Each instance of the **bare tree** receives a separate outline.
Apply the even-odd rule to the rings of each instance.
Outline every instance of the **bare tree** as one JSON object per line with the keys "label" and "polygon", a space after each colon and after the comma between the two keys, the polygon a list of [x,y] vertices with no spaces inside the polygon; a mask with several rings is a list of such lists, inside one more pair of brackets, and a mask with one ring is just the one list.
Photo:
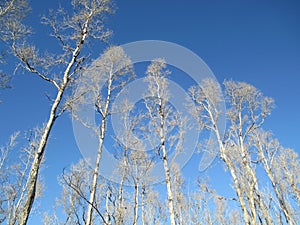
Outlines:
{"label": "bare tree", "polygon": [[[11,136],[9,144],[5,147],[1,148],[0,169],[0,189],[1,193],[0,198],[0,218],[1,223],[5,222],[10,225],[13,225],[17,223],[22,209],[22,205],[26,199],[26,192],[28,185],[27,180],[31,162],[32,162],[34,153],[37,148],[37,141],[39,138],[40,132],[37,128],[37,130],[30,132],[27,138],[28,143],[23,147],[21,147],[17,152],[16,144],[20,132],[18,132]],[[37,197],[41,196],[42,188],[40,181],[38,179],[37,184]],[[11,162],[15,157],[16,151],[17,153],[17,162]]]}
{"label": "bare tree", "polygon": [[[83,0],[85,1],[72,0],[71,3],[73,11],[69,13],[64,12],[62,8],[55,13],[51,14],[49,18],[44,18],[43,22],[51,26],[53,31],[53,35],[59,42],[62,48],[62,54],[47,54],[44,56],[39,55],[37,48],[26,41],[27,36],[31,33],[30,29],[18,21],[22,16],[24,12],[20,9],[26,1],[17,0],[5,3],[1,8],[2,15],[6,15],[9,10],[13,12],[6,20],[4,32],[1,38],[9,45],[12,52],[20,62],[21,67],[51,84],[56,91],[56,95],[52,101],[51,109],[49,113],[49,117],[44,128],[40,139],[38,148],[35,152],[30,171],[27,189],[26,200],[22,206],[21,215],[19,220],[19,224],[26,224],[36,195],[37,181],[40,167],[48,140],[49,135],[56,120],[66,108],[63,104],[63,98],[64,94],[78,73],[85,58],[79,56],[88,36],[102,40],[106,38],[109,33],[103,29],[103,22],[106,15],[112,12],[111,1],[107,0]],[[14,5],[14,3],[20,3],[20,5]]]}
{"label": "bare tree", "polygon": [[[298,154],[294,150],[287,148],[281,148],[281,150],[279,153],[278,157],[276,158],[272,167],[273,168],[273,172],[277,180],[279,180],[282,182],[281,186],[290,194],[297,200],[298,204],[299,207],[300,205],[300,179],[299,175],[300,167],[300,160]],[[276,165],[282,165],[282,170],[279,170],[278,166]]]}
{"label": "bare tree", "polygon": [[232,162],[230,156],[233,154],[228,154],[226,148],[220,129],[218,125],[219,119],[222,112],[220,110],[219,105],[222,100],[220,93],[222,93],[220,85],[214,80],[208,79],[203,81],[199,87],[194,87],[190,88],[190,95],[194,104],[191,108],[191,112],[197,120],[201,128],[205,128],[214,132],[218,143],[220,156],[221,160],[223,160],[227,167],[233,179],[234,185],[239,201],[243,214],[244,220],[246,224],[250,224],[249,217],[246,204],[243,195],[243,191],[238,179],[237,172],[235,166]]}
{"label": "bare tree", "polygon": [[[80,100],[73,103],[73,116],[82,122],[87,127],[94,130],[99,140],[99,147],[98,147],[96,160],[94,168],[90,195],[89,200],[90,203],[87,210],[87,214],[86,225],[92,224],[92,214],[94,206],[93,205],[95,200],[96,190],[98,182],[99,172],[101,158],[107,126],[107,121],[112,112],[111,109],[111,102],[114,97],[130,78],[132,74],[132,67],[130,59],[125,54],[121,47],[110,47],[105,52],[98,60],[94,61],[92,66],[84,75],[81,80],[82,84],[77,94],[82,97],[77,99]],[[101,121],[99,126],[94,126],[87,121],[83,121],[76,113],[82,104],[88,101],[92,101],[95,102],[95,108]],[[90,90],[92,94],[89,93],[81,95],[87,91],[85,90]],[[89,97],[92,96],[92,99]]]}
{"label": "bare tree", "polygon": [[166,68],[166,64],[164,60],[160,59],[156,59],[148,66],[146,79],[148,84],[149,97],[145,99],[145,105],[148,110],[150,122],[153,127],[153,133],[159,137],[159,143],[157,147],[157,152],[163,163],[164,170],[167,190],[169,214],[170,216],[170,224],[175,225],[176,223],[176,215],[174,203],[174,194],[172,188],[172,184],[171,173],[170,168],[172,163],[170,162],[169,155],[171,151],[175,152],[179,150],[181,139],[182,126],[182,122],[183,118],[180,118],[179,114],[176,112],[174,110],[168,102],[169,97],[168,88],[168,82],[166,76],[170,73]]}
{"label": "bare tree", "polygon": [[[255,131],[252,136],[253,136],[252,141],[258,156],[259,161],[262,165],[266,173],[269,178],[274,192],[276,197],[275,198],[278,202],[280,211],[283,213],[286,223],[291,224],[296,224],[299,219],[296,213],[299,209],[300,204],[299,197],[299,186],[300,180],[298,175],[300,168],[299,158],[296,152],[291,149],[285,148],[281,146],[278,140],[274,138],[271,132],[267,132],[261,129]],[[294,206],[298,205],[298,207]]]}
{"label": "bare tree", "polygon": [[142,186],[141,201],[142,212],[141,224],[145,225],[149,225],[152,224],[157,225],[166,224],[168,215],[167,214],[167,207],[166,207],[164,202],[161,201],[158,191],[155,191],[153,187],[144,185],[146,186]]}
{"label": "bare tree", "polygon": [[141,121],[145,118],[145,114],[139,113],[136,115],[130,115],[133,108],[131,104],[125,101],[125,105],[119,106],[126,112],[122,114],[124,130],[123,134],[116,139],[121,150],[122,157],[123,162],[120,166],[120,170],[117,171],[122,174],[119,189],[118,220],[117,224],[123,224],[123,220],[125,213],[127,214],[128,209],[131,208],[129,203],[126,203],[127,211],[125,209],[124,200],[124,188],[125,184],[132,186],[134,190],[133,199],[133,224],[137,224],[138,220],[139,206],[144,203],[139,204],[140,195],[144,195],[145,187],[151,179],[149,173],[153,165],[153,158],[149,155],[147,153],[141,141],[137,136],[138,135],[142,135],[139,131],[136,135],[135,131],[141,129]]}
{"label": "bare tree", "polygon": [[[44,218],[44,224],[49,224],[49,220],[56,224],[66,224],[64,225],[73,224],[84,224],[86,221],[86,213],[88,205],[92,205],[89,201],[89,196],[91,188],[91,184],[93,172],[86,160],[81,159],[79,162],[73,165],[68,169],[64,169],[62,176],[58,179],[62,187],[62,191],[61,196],[57,198],[56,202],[54,206],[54,213],[50,215],[45,213]],[[97,188],[98,191],[96,197],[95,195],[94,209],[96,216],[93,217],[93,223],[103,223],[105,220],[105,215],[101,212],[103,204],[102,203],[106,196],[106,184],[100,183]],[[57,215],[57,212],[61,213],[62,211],[65,218]]]}
{"label": "bare tree", "polygon": [[195,190],[189,195],[187,207],[188,207],[188,213],[189,213],[187,222],[184,224],[195,224],[199,225],[206,224],[218,224],[222,225],[231,224],[241,224],[241,215],[235,209],[228,206],[228,201],[235,201],[235,198],[226,198],[217,194],[217,192],[209,186],[208,181],[204,179],[199,179],[196,190]]}
{"label": "bare tree", "polygon": [[86,201],[86,197],[88,193],[89,184],[91,180],[91,175],[92,170],[88,166],[88,165],[84,160],[80,160],[76,165],[72,165],[69,172],[64,171],[63,175],[59,180],[62,187],[62,193],[60,198],[56,202],[58,209],[62,208],[66,216],[65,221],[64,219],[63,224],[84,224],[85,218],[86,217],[85,212],[87,207]]}
{"label": "bare tree", "polygon": [[299,176],[300,166],[300,162],[298,154],[294,150],[287,148],[282,147],[278,153],[278,155],[273,162],[272,169],[278,190],[280,190],[280,198],[278,198],[281,208],[284,213],[285,218],[287,223],[291,224],[295,224],[299,223],[300,219],[299,211],[300,209],[300,204],[299,200],[300,194],[300,181]]}
{"label": "bare tree", "polygon": [[[248,194],[247,199],[251,215],[252,224],[258,223],[257,220],[265,220],[267,224],[273,224],[272,220],[267,210],[267,206],[265,200],[260,197],[260,192],[258,180],[257,178],[255,165],[252,160],[251,149],[249,145],[249,138],[252,132],[262,126],[266,118],[271,112],[273,105],[273,99],[266,97],[257,89],[253,86],[243,82],[224,81],[225,91],[229,106],[227,115],[230,122],[230,125],[228,133],[228,137],[230,140],[230,144],[237,148],[241,162],[241,166],[239,166],[239,171],[244,170],[245,177],[244,182],[247,178],[247,184],[246,185],[248,190],[246,193]],[[261,211],[262,216],[258,215]]]}
{"label": "bare tree", "polygon": [[205,80],[201,86],[190,90],[192,98],[195,104],[194,110],[193,114],[198,115],[197,118],[201,126],[213,131],[216,135],[219,148],[220,157],[225,163],[233,179],[235,188],[243,213],[244,219],[246,224],[256,224],[264,221],[268,224],[272,224],[272,219],[269,215],[266,202],[262,197],[256,172],[256,167],[255,160],[251,151],[250,142],[250,135],[264,123],[265,118],[269,115],[272,108],[273,100],[262,95],[262,93],[252,86],[246,83],[229,81],[224,82],[226,98],[228,107],[227,114],[229,128],[226,131],[225,139],[221,136],[218,125],[218,120],[221,112],[218,107],[221,100],[221,90],[217,82],[210,80]]}
{"label": "bare tree", "polygon": [[[17,138],[19,134],[15,132],[10,138],[10,140],[6,147],[1,147],[0,149],[1,153],[0,157],[0,174],[1,180],[0,185],[1,190],[0,205],[0,217],[1,215],[0,222],[2,223],[6,220],[10,221],[10,214],[14,214],[9,208],[11,207],[6,207],[6,201],[8,201],[12,198],[10,194],[11,193],[7,193],[9,189],[9,187],[7,187],[8,183],[8,178],[9,166],[7,166],[7,162],[10,154],[16,144],[16,138]],[[7,204],[11,206],[11,203]]]}
{"label": "bare tree", "polygon": [[138,224],[139,207],[146,203],[142,201],[141,204],[139,200],[144,193],[145,195],[146,185],[151,181],[149,173],[153,165],[153,161],[145,151],[143,146],[139,143],[137,143],[135,150],[131,152],[128,156],[128,176],[129,182],[132,182],[134,188],[133,207],[134,211],[133,216],[133,223],[134,225]]}

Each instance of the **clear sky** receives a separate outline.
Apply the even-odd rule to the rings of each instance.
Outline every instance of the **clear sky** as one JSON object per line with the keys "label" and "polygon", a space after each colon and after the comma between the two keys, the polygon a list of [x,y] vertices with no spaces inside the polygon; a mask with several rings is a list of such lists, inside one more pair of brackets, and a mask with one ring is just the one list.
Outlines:
{"label": "clear sky", "polygon": [[[266,95],[275,99],[276,107],[266,122],[265,129],[270,129],[285,147],[290,147],[300,152],[300,138],[299,134],[300,120],[299,116],[300,106],[300,25],[300,2],[296,0],[279,1],[275,0],[252,1],[190,0],[185,1],[171,0],[154,0],[150,1],[132,0],[116,1],[118,9],[115,15],[109,19],[108,26],[115,33],[110,41],[114,44],[123,44],[134,41],[151,39],[168,41],[176,43],[188,48],[200,56],[213,71],[217,79],[221,82],[225,79],[248,82],[258,88]],[[1,91],[2,104],[0,104],[0,143],[4,144],[12,132],[16,130],[24,131],[43,123],[47,118],[50,104],[45,96],[47,92],[51,92],[48,84],[29,74],[16,74],[11,83],[13,89]],[[43,209],[47,209],[54,201],[54,197],[58,195],[59,188],[56,179],[63,169],[81,157],[80,153],[77,149],[72,132],[70,118],[67,114],[56,122],[46,153],[46,163],[42,171],[46,186],[44,196],[48,196],[40,204]],[[31,0],[32,13],[29,19],[33,26],[36,26],[38,18],[47,12],[50,7],[57,7],[60,1],[47,1]],[[38,45],[45,49],[51,49],[52,45],[46,44],[43,38],[49,34],[44,32],[43,26],[38,25],[36,31]]]}

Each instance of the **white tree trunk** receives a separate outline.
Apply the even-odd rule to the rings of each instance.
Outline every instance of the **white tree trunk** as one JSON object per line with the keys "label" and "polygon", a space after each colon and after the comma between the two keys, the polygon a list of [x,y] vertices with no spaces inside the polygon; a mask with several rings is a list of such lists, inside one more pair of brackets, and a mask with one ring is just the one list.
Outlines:
{"label": "white tree trunk", "polygon": [[97,156],[96,163],[94,168],[92,184],[89,200],[89,204],[88,207],[86,220],[85,225],[91,225],[92,223],[92,216],[95,200],[98,182],[100,164],[102,153],[103,146],[106,130],[106,121],[108,113],[111,95],[112,82],[112,78],[113,74],[111,72],[110,75],[108,79],[107,96],[104,110],[102,115],[101,126],[99,142],[99,147],[97,152]]}
{"label": "white tree trunk", "polygon": [[210,109],[209,108],[205,108],[208,113],[212,123],[213,130],[216,135],[219,147],[220,155],[221,159],[223,160],[227,167],[233,179],[234,185],[239,201],[243,213],[243,217],[246,225],[250,225],[249,215],[247,209],[243,196],[243,193],[240,187],[240,186],[236,172],[233,166],[227,156],[224,145],[215,120],[213,115]]}
{"label": "white tree trunk", "polygon": [[263,147],[262,146],[260,142],[258,144],[258,155],[259,155],[263,165],[264,169],[268,176],[271,182],[273,188],[275,192],[277,198],[280,204],[282,210],[288,223],[289,224],[293,224],[292,221],[291,217],[288,210],[287,206],[282,194],[280,194],[280,191],[277,186],[276,183],[275,179],[270,167],[267,159],[264,153]]}
{"label": "white tree trunk", "polygon": [[76,64],[76,60],[81,50],[83,44],[87,36],[87,30],[89,19],[88,19],[83,26],[82,34],[77,46],[73,52],[71,61],[69,63],[64,73],[61,84],[58,88],[58,92],[53,104],[51,108],[50,115],[45,128],[44,128],[41,139],[39,143],[39,146],[34,156],[34,159],[32,163],[28,180],[28,186],[27,197],[21,211],[21,213],[19,221],[19,225],[23,225],[27,224],[28,219],[33,203],[35,199],[36,192],[36,188],[38,177],[39,170],[41,165],[45,150],[51,130],[57,117],[56,113],[60,103],[62,100],[64,92],[69,82],[69,76],[71,72],[72,67]]}
{"label": "white tree trunk", "polygon": [[[49,118],[45,128],[44,128],[37,152],[35,154],[32,164],[29,176],[28,183],[28,187],[27,198],[23,206],[22,212],[20,218],[19,225],[26,225],[35,197],[36,191],[36,186],[38,178],[38,175],[41,164],[50,133],[56,119],[56,112],[61,101],[64,93],[64,91],[67,86],[68,82],[68,78],[71,68],[74,64],[77,57],[82,47],[78,46],[73,55],[72,61],[70,62],[68,67],[64,74],[63,81],[62,85],[58,91],[57,95],[51,109]],[[86,39],[83,35],[82,40]]]}
{"label": "white tree trunk", "polygon": [[135,188],[134,193],[134,212],[133,225],[136,225],[137,224],[138,216],[138,207],[139,201],[138,203],[139,197],[139,186],[138,181],[135,185],[134,190]]}
{"label": "white tree trunk", "polygon": [[171,178],[170,173],[170,169],[168,163],[168,158],[166,149],[165,144],[165,136],[164,129],[165,123],[164,125],[165,120],[163,112],[163,105],[161,97],[158,94],[159,102],[160,124],[160,136],[161,146],[161,150],[163,154],[163,163],[165,174],[167,190],[168,200],[168,204],[170,217],[170,221],[171,225],[176,225],[175,215],[174,202],[173,194],[172,189]]}
{"label": "white tree trunk", "polygon": [[109,189],[106,194],[106,202],[105,206],[106,208],[105,223],[106,224],[110,225],[111,223],[110,215],[109,202],[109,197],[111,194],[111,193],[110,189]]}
{"label": "white tree trunk", "polygon": [[142,188],[141,198],[142,202],[141,205],[142,203],[142,225],[145,225],[145,185],[143,185]]}

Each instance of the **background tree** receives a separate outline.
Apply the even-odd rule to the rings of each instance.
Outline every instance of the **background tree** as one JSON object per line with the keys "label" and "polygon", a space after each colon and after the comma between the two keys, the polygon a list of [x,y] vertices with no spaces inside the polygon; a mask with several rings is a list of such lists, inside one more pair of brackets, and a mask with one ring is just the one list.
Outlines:
{"label": "background tree", "polygon": [[[146,187],[151,180],[149,173],[154,163],[153,159],[146,151],[139,136],[143,136],[140,132],[136,133],[135,131],[141,129],[141,121],[147,116],[143,113],[132,113],[134,107],[128,102],[126,101],[122,106],[116,106],[124,111],[121,116],[123,121],[124,131],[122,135],[116,138],[117,143],[120,150],[116,157],[122,160],[120,167],[117,171],[121,176],[119,187],[118,200],[119,198],[118,211],[120,212],[118,216],[117,224],[123,224],[125,214],[131,214],[130,209],[133,208],[133,224],[138,224],[139,207],[144,215],[144,207],[145,193]],[[131,200],[128,195],[127,199],[128,203],[124,204],[125,200],[124,191],[126,187],[128,194],[132,196]],[[133,202],[133,206],[129,203],[129,202]],[[142,217],[142,222],[144,217]]]}
{"label": "background tree", "polygon": [[148,86],[149,97],[145,98],[145,104],[148,111],[148,115],[150,123],[153,127],[153,134],[157,135],[159,142],[158,146],[153,145],[157,150],[158,155],[163,162],[167,191],[167,198],[170,217],[170,224],[175,225],[176,223],[176,218],[174,194],[172,187],[171,167],[172,163],[169,157],[172,150],[175,154],[179,150],[183,129],[182,124],[183,120],[178,113],[174,111],[170,104],[168,104],[169,97],[167,76],[170,72],[166,68],[166,62],[162,59],[156,59],[148,66],[146,74],[147,74],[146,79]]}
{"label": "background tree", "polygon": [[[281,147],[269,138],[265,139],[268,135],[260,130],[266,118],[270,113],[273,107],[273,99],[264,96],[261,92],[251,85],[242,82],[224,81],[225,96],[227,103],[227,124],[228,128],[225,133],[225,137],[222,138],[219,131],[218,122],[220,113],[217,106],[220,102],[220,90],[216,91],[218,84],[212,80],[206,80],[200,87],[191,89],[190,92],[195,105],[192,111],[198,120],[201,126],[213,131],[216,135],[219,146],[219,150],[220,157],[225,163],[231,175],[234,182],[234,186],[243,212],[243,216],[246,224],[272,224],[276,218],[271,216],[272,208],[270,205],[269,197],[265,184],[259,181],[257,173],[257,166],[262,166],[270,180],[273,187],[282,212],[288,224],[294,224],[295,220],[290,216],[295,214],[288,203],[291,200],[283,201],[284,192],[279,190],[278,184],[274,181],[275,171],[271,172],[270,165],[274,163],[279,158],[278,149]],[[297,165],[296,160],[291,165]],[[281,160],[281,164],[286,160]],[[293,166],[294,171],[297,166]],[[284,171],[281,167],[279,170]]]}
{"label": "background tree", "polygon": [[[18,144],[18,141],[23,141],[21,137],[20,132],[17,132],[11,136],[9,143],[4,147],[0,148],[0,193],[0,219],[1,223],[5,223],[11,225],[17,224],[22,209],[22,205],[26,199],[26,194],[28,174],[33,158],[34,152],[38,145],[37,145],[40,133],[39,129],[29,132],[26,136],[27,142],[23,145]],[[42,193],[43,186],[39,178],[37,182],[37,186],[36,197],[40,197]]]}
{"label": "background tree", "polygon": [[[85,224],[86,220],[86,214],[88,206],[90,203],[88,198],[90,193],[92,180],[93,170],[86,161],[82,159],[78,163],[71,165],[70,169],[64,169],[63,175],[59,178],[59,182],[62,187],[62,191],[61,196],[58,197],[56,202],[54,206],[54,213],[49,215],[50,214],[44,214],[44,224]],[[101,183],[97,188],[97,194],[95,197],[94,210],[98,216],[94,216],[92,221],[95,223],[103,223],[105,220],[105,215],[101,212],[103,205],[102,203],[106,196],[105,197],[106,184]],[[63,211],[63,217],[59,216]]]}
{"label": "background tree", "polygon": [[[9,31],[11,26],[19,27],[23,27],[22,21],[28,12],[29,10],[28,4],[26,0],[4,0],[0,2],[0,42],[4,41],[5,43],[9,37]],[[0,89],[8,88],[10,87],[9,82],[12,76],[5,73],[0,68]],[[0,64],[4,64],[6,61],[7,53],[7,51],[6,47],[5,49],[1,49],[0,58]]]}
{"label": "background tree", "polygon": [[238,178],[237,169],[233,160],[232,161],[232,156],[234,153],[228,154],[228,150],[226,148],[226,144],[223,139],[221,131],[219,127],[219,120],[222,113],[219,106],[222,100],[221,95],[222,91],[220,86],[217,81],[210,79],[205,79],[201,84],[201,86],[195,87],[191,87],[189,91],[192,101],[191,113],[197,120],[199,124],[201,129],[203,128],[212,131],[215,135],[218,147],[219,147],[219,153],[220,159],[224,162],[230,173],[234,183],[234,187],[243,213],[243,217],[246,224],[250,224],[247,206],[243,197],[243,190]]}
{"label": "background tree", "polygon": [[242,217],[238,210],[231,208],[228,203],[236,199],[228,199],[222,196],[218,195],[214,189],[210,187],[209,182],[203,178],[199,178],[197,182],[198,182],[197,187],[189,196],[188,203],[188,224],[229,224],[240,224]]}
{"label": "background tree", "polygon": [[249,135],[257,129],[262,126],[266,118],[270,113],[272,109],[273,99],[266,97],[257,89],[251,85],[241,82],[225,81],[224,83],[226,96],[228,100],[228,109],[227,114],[230,125],[227,135],[232,148],[237,148],[237,152],[239,155],[240,165],[238,169],[244,179],[239,182],[244,182],[245,191],[249,196],[246,197],[251,214],[250,215],[253,224],[259,223],[255,220],[265,220],[268,224],[273,223],[266,208],[267,208],[265,200],[260,197],[260,193],[259,184],[256,173],[256,165],[252,162],[254,161],[251,153],[251,149],[249,145]]}
{"label": "background tree", "polygon": [[[95,132],[99,140],[99,146],[97,151],[97,155],[93,173],[93,177],[92,182],[88,208],[87,213],[86,225],[92,224],[92,215],[97,188],[100,164],[106,131],[108,118],[111,114],[111,102],[118,92],[126,83],[132,74],[132,67],[130,59],[125,54],[121,47],[109,47],[104,53],[99,60],[94,61],[92,66],[89,70],[85,72],[80,81],[81,85],[77,92],[78,97],[76,102],[72,103],[73,111],[73,115],[76,119],[80,120],[82,124],[91,129]],[[93,126],[89,121],[84,121],[77,114],[78,109],[80,109],[81,105],[90,101],[95,102],[95,109],[100,119],[100,125]],[[85,94],[86,90],[90,90],[92,92]]]}
{"label": "background tree", "polygon": [[281,146],[278,140],[274,138],[271,133],[261,129],[252,134],[256,137],[253,138],[255,149],[257,152],[260,161],[267,175],[270,180],[275,196],[272,197],[275,203],[279,204],[280,213],[277,217],[281,218],[281,213],[285,219],[285,222],[292,224],[297,224],[299,220],[299,215],[295,212],[299,211],[299,183],[300,183],[298,174],[300,167],[299,159],[298,155],[294,150]]}

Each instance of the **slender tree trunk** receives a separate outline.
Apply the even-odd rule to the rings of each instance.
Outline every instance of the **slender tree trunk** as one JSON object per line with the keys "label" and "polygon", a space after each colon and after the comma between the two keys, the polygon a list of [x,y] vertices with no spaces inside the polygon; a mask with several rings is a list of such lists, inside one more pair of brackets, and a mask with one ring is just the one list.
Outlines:
{"label": "slender tree trunk", "polygon": [[[99,141],[99,147],[98,149],[96,162],[93,173],[92,188],[90,194],[88,207],[86,220],[85,224],[88,225],[92,224],[92,214],[95,201],[97,187],[99,172],[100,163],[101,159],[103,145],[104,139],[104,135],[101,135],[101,137]],[[102,129],[104,126],[101,127],[101,128]],[[103,121],[102,122],[103,124]]]}
{"label": "slender tree trunk", "polygon": [[206,110],[209,114],[209,116],[212,122],[213,126],[212,126],[217,138],[218,143],[220,152],[220,156],[226,165],[233,179],[234,185],[239,201],[243,213],[243,217],[246,225],[250,225],[249,215],[247,210],[247,206],[246,205],[243,197],[243,193],[240,187],[240,186],[236,172],[233,166],[228,158],[226,154],[225,148],[222,141],[221,136],[218,129],[216,122],[212,113],[207,107]]}
{"label": "slender tree trunk", "polygon": [[137,224],[138,214],[138,207],[139,201],[138,203],[139,197],[138,199],[139,195],[139,185],[137,181],[134,188],[135,189],[134,194],[134,212],[133,225],[136,225]]}
{"label": "slender tree trunk", "polygon": [[242,109],[240,105],[239,106],[238,108],[239,110],[238,116],[239,120],[239,125],[238,129],[239,135],[238,139],[239,143],[239,150],[240,150],[242,155],[242,159],[243,165],[246,169],[248,176],[252,177],[253,180],[250,180],[249,189],[250,189],[248,197],[249,206],[251,214],[251,223],[253,224],[257,224],[257,216],[255,204],[254,189],[257,184],[252,172],[251,168],[249,168],[249,165],[247,160],[247,156],[246,152],[244,148],[243,136],[243,128],[242,113]]}
{"label": "slender tree trunk", "polygon": [[287,207],[284,199],[280,193],[275,182],[275,180],[272,173],[271,172],[268,167],[265,169],[270,180],[272,184],[272,186],[275,192],[277,198],[280,204],[282,210],[285,216],[287,223],[293,225],[292,220]]}
{"label": "slender tree trunk", "polygon": [[[255,187],[257,184],[252,172],[252,171],[249,167],[247,160],[247,154],[245,153],[242,135],[242,130],[240,130],[239,138],[240,146],[240,150],[242,154],[242,159],[243,165],[246,169],[247,173],[249,177],[252,177],[252,180],[250,180],[249,187],[249,193],[247,193],[248,197],[249,206],[251,214],[251,223],[253,224],[257,224],[257,216],[255,202],[255,195],[254,197],[255,190],[254,192]],[[240,129],[242,129],[241,127]],[[240,119],[241,121],[241,118]]]}
{"label": "slender tree trunk", "polygon": [[168,198],[168,204],[170,216],[170,221],[171,225],[176,225],[175,217],[174,202],[172,190],[171,185],[171,180],[170,171],[168,163],[167,155],[164,143],[161,148],[162,148],[163,156],[163,162],[165,173],[166,182]]}
{"label": "slender tree trunk", "polygon": [[271,182],[273,188],[275,192],[277,198],[280,204],[282,210],[285,216],[286,220],[288,224],[293,224],[292,221],[291,217],[288,210],[286,203],[284,199],[280,193],[280,191],[277,186],[275,180],[266,158],[263,152],[263,147],[262,147],[259,142],[259,146],[258,153],[262,161],[262,163],[264,167],[264,169],[268,176]]}
{"label": "slender tree trunk", "polygon": [[255,171],[253,171],[253,170],[249,164],[248,156],[249,154],[245,148],[244,143],[244,138],[242,135],[243,130],[242,127],[242,122],[243,124],[242,117],[242,113],[241,115],[242,108],[239,108],[240,111],[239,116],[239,141],[240,147],[239,145],[242,155],[242,161],[247,173],[252,179],[250,184],[249,201],[249,205],[251,212],[251,216],[252,222],[253,224],[257,224],[257,204],[263,215],[265,220],[266,220],[267,224],[273,224],[273,222],[269,214],[266,210],[265,203],[261,197],[257,195],[259,190],[258,189],[258,182]]}
{"label": "slender tree trunk", "polygon": [[294,181],[293,181],[291,185],[293,190],[295,194],[299,205],[300,205],[300,191],[297,187]]}
{"label": "slender tree trunk", "polygon": [[170,173],[170,169],[168,163],[168,158],[165,143],[165,131],[164,133],[165,125],[165,116],[163,112],[164,111],[163,106],[162,98],[159,95],[159,91],[158,94],[159,104],[160,124],[160,136],[161,146],[161,150],[163,154],[163,163],[165,174],[167,190],[168,200],[168,204],[170,217],[170,221],[171,225],[176,225],[175,217],[174,200],[172,190],[171,178]]}
{"label": "slender tree trunk", "polygon": [[239,181],[237,177],[236,172],[231,163],[224,152],[224,149],[222,146],[219,148],[223,149],[222,151],[221,149],[221,154],[220,154],[222,159],[225,163],[233,179],[234,185],[239,201],[243,213],[243,217],[246,225],[250,225],[250,221],[249,216],[247,209],[247,207],[244,200],[243,195],[242,189],[240,187]]}
{"label": "slender tree trunk", "polygon": [[46,145],[52,128],[56,119],[56,111],[61,100],[63,95],[64,89],[66,87],[67,83],[66,83],[64,88],[60,90],[59,91],[56,98],[54,103],[52,106],[49,118],[45,128],[44,128],[37,152],[35,153],[34,158],[30,171],[28,182],[28,188],[27,197],[23,206],[21,213],[19,224],[22,225],[26,224],[35,198],[36,192],[36,188],[38,177],[38,175],[41,164],[43,158]]}
{"label": "slender tree trunk", "polygon": [[124,169],[123,167],[123,172],[120,184],[119,191],[119,197],[118,214],[117,223],[118,225],[122,225],[123,223],[124,211],[123,213],[124,205],[123,207],[124,202],[123,193],[123,188],[126,175],[127,171],[127,152],[128,148],[126,145],[124,149],[123,159]]}
{"label": "slender tree trunk", "polygon": [[142,188],[141,198],[142,202],[141,205],[142,203],[142,225],[145,225],[145,185],[143,185]]}
{"label": "slender tree trunk", "polygon": [[57,117],[56,113],[60,103],[62,100],[64,92],[68,84],[69,80],[69,75],[73,66],[76,62],[77,57],[80,53],[82,46],[87,36],[87,29],[89,20],[85,22],[82,35],[75,50],[73,52],[72,58],[67,67],[64,73],[62,83],[59,88],[57,95],[51,108],[50,114],[46,126],[43,131],[41,139],[39,143],[39,146],[34,156],[34,159],[32,163],[28,180],[28,186],[27,197],[21,211],[21,213],[19,221],[19,225],[23,225],[27,224],[28,218],[31,211],[32,206],[35,199],[36,192],[36,188],[38,177],[39,170],[41,165],[45,150],[48,140],[50,133]]}
{"label": "slender tree trunk", "polygon": [[111,73],[109,77],[108,84],[107,97],[104,110],[102,115],[101,126],[99,143],[99,147],[98,149],[96,163],[94,168],[92,184],[92,188],[90,194],[86,220],[85,225],[91,225],[92,223],[92,217],[93,209],[95,201],[96,194],[98,181],[100,164],[102,153],[103,145],[105,136],[106,128],[106,120],[107,118],[110,101],[111,95],[112,82],[112,78],[113,74]]}
{"label": "slender tree trunk", "polygon": [[111,193],[110,189],[109,189],[106,194],[106,202],[105,206],[106,208],[106,213],[105,224],[111,224],[110,214],[109,205],[109,197],[111,194]]}
{"label": "slender tree trunk", "polygon": [[124,181],[125,177],[124,177],[125,175],[123,174],[120,184],[119,193],[119,203],[118,208],[117,223],[118,225],[122,225],[123,221],[123,215],[124,217],[123,212],[124,205],[123,193],[123,189]]}

